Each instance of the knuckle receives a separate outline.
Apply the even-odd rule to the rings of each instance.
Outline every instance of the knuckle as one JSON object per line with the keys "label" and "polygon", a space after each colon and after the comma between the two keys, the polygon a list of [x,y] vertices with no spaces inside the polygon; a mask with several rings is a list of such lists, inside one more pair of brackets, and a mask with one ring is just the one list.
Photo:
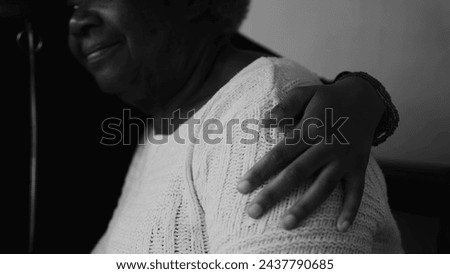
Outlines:
{"label": "knuckle", "polygon": [[270,165],[278,166],[282,161],[282,152],[281,154],[279,150],[274,149],[274,150],[269,153],[267,157],[267,160]]}
{"label": "knuckle", "polygon": [[270,190],[266,190],[265,192],[264,190],[262,194],[261,192],[261,200],[260,200],[262,204],[264,204],[266,208],[271,205],[275,203],[277,201],[277,197],[276,193]]}
{"label": "knuckle", "polygon": [[300,168],[289,168],[285,170],[282,179],[288,181],[300,181],[301,179],[301,173]]}
{"label": "knuckle", "polygon": [[325,178],[327,179],[323,179],[323,182],[322,180],[321,184],[323,188],[323,191],[327,194],[329,194],[336,188],[337,182],[338,181],[333,178]]}
{"label": "knuckle", "polygon": [[294,208],[294,212],[291,213],[299,215],[304,215],[308,214],[313,211],[312,205],[306,202],[302,202],[304,203],[301,203]]}

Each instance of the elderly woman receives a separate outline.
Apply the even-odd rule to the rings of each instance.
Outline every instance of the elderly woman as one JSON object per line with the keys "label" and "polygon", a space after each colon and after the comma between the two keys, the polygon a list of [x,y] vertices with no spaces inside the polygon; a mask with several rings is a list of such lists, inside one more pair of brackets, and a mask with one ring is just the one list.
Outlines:
{"label": "elderly woman", "polygon": [[[388,206],[385,183],[379,167],[369,153],[376,125],[383,112],[375,92],[363,95],[374,100],[368,103],[349,91],[336,93],[331,97],[318,87],[320,79],[305,68],[289,60],[265,57],[261,53],[236,50],[229,41],[229,34],[236,31],[246,14],[249,1],[227,0],[69,0],[73,12],[70,22],[69,44],[74,55],[90,72],[104,92],[116,95],[152,116],[145,144],[138,147],[130,167],[120,200],[105,234],[94,249],[96,253],[321,253],[400,252],[399,233]],[[293,97],[287,92],[295,87],[312,85],[296,104],[310,117],[324,106],[334,107],[336,116],[363,117],[350,124],[344,133],[351,145],[344,146],[320,142],[314,145],[296,141],[294,145],[276,143],[284,133],[277,128],[266,128],[259,123],[274,106],[283,101],[288,115],[295,114],[286,99]],[[325,132],[316,123],[313,134],[314,140]],[[347,90],[348,78],[337,83],[337,90]],[[360,106],[347,108],[344,102],[361,102]],[[313,172],[318,176],[314,182],[308,179]],[[256,187],[267,181],[269,185],[262,189]],[[337,184],[341,179],[346,182],[344,188]],[[170,127],[164,127],[164,120],[170,120]],[[157,145],[152,140],[167,140]],[[351,85],[366,85],[357,81]],[[365,174],[365,182],[359,182]]]}

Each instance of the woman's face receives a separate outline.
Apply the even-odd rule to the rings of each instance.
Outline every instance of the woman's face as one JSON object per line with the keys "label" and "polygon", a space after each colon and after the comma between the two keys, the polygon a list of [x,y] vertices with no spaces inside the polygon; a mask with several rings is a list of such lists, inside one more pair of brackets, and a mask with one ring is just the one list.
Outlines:
{"label": "woman's face", "polygon": [[[148,90],[157,91],[173,89],[177,78],[182,76],[186,66],[182,43],[184,20],[183,15],[177,14],[177,10],[164,5],[164,0],[69,0],[68,4],[73,10],[69,25],[69,44],[71,51],[76,58],[95,78],[101,89],[105,92],[119,95],[128,102],[133,104],[140,100],[149,100]],[[150,97],[156,98],[159,94],[154,94]]]}

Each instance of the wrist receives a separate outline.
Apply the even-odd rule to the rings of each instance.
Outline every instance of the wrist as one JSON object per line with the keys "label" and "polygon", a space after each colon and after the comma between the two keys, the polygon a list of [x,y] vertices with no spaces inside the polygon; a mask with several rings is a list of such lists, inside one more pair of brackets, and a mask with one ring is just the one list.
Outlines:
{"label": "wrist", "polygon": [[355,103],[367,102],[364,107],[366,107],[370,110],[377,122],[379,122],[386,110],[386,106],[383,101],[381,97],[379,96],[375,87],[365,80],[360,77],[356,76],[349,76],[345,78],[334,83],[337,85],[341,85],[345,87],[352,87],[356,91],[355,95],[358,99]]}
{"label": "wrist", "polygon": [[[398,112],[393,103],[389,94],[380,82],[365,72],[341,72],[336,78],[334,82],[353,86],[358,90],[364,90],[360,93],[364,96],[368,96],[372,105],[374,113],[372,113],[378,117],[378,124],[375,130],[373,145],[375,146],[382,143],[393,134],[399,123],[399,117]],[[373,92],[366,92],[369,90]]]}

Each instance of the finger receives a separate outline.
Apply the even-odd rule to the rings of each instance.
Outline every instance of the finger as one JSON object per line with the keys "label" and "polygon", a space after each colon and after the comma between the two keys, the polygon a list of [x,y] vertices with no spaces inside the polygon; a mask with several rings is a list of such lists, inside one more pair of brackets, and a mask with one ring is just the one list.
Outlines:
{"label": "finger", "polygon": [[261,185],[275,175],[278,174],[281,169],[287,166],[297,157],[301,156],[310,146],[307,144],[301,141],[301,136],[297,134],[294,134],[293,138],[289,139],[286,138],[281,141],[270,151],[265,155],[249,170],[245,174],[241,179],[238,185],[238,191],[243,194],[246,194],[252,191]]}
{"label": "finger", "polygon": [[316,171],[322,167],[331,160],[332,155],[325,146],[316,146],[307,150],[302,156],[297,159],[270,182],[255,198],[250,204],[248,211],[250,217],[254,218],[258,218],[261,216],[277,202],[287,195],[288,192],[292,191],[294,187],[305,181]]}
{"label": "finger", "polygon": [[309,189],[305,193],[288,211],[282,221],[283,227],[288,230],[292,229],[298,226],[301,221],[308,216],[326,200],[338,184],[341,178],[345,174],[345,170],[339,161],[333,161],[325,167]]}
{"label": "finger", "polygon": [[[294,88],[288,92],[285,98],[277,105],[270,111],[264,117],[262,125],[265,127],[274,127],[278,126],[283,123],[283,119],[290,119],[293,121],[295,117],[300,117],[309,103],[314,94],[317,90],[319,86],[307,86],[303,87],[298,87]],[[284,121],[286,123],[288,121]]]}
{"label": "finger", "polygon": [[[238,185],[238,191],[244,194],[246,194],[252,191],[279,172],[283,168],[287,166],[297,157],[300,157],[310,146],[323,142],[325,132],[324,125],[324,114],[317,105],[311,106],[313,107],[308,106],[308,116],[302,120],[291,133],[287,135],[285,139],[279,143],[259,161],[242,177],[241,181]],[[330,155],[336,155],[336,148],[332,146],[327,146]]]}
{"label": "finger", "polygon": [[354,221],[356,217],[362,198],[364,190],[365,180],[365,176],[364,172],[358,172],[347,175],[344,179],[344,201],[342,210],[340,215],[338,219],[337,226],[338,230],[345,233]]}

